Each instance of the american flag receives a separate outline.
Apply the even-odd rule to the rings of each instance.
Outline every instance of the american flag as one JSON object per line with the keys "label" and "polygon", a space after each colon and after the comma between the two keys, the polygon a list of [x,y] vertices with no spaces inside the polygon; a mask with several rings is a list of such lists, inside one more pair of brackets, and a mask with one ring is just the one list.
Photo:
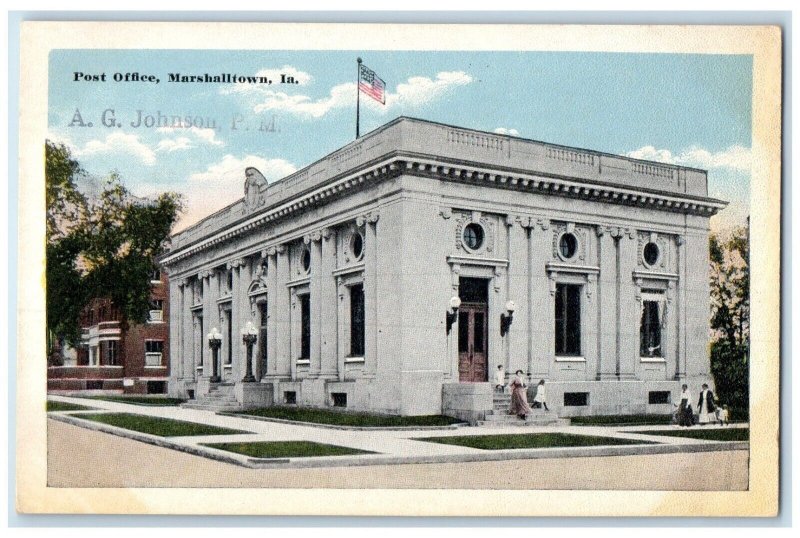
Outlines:
{"label": "american flag", "polygon": [[360,65],[359,82],[359,90],[365,93],[382,104],[385,104],[385,82],[377,76],[374,71],[373,71],[364,65]]}

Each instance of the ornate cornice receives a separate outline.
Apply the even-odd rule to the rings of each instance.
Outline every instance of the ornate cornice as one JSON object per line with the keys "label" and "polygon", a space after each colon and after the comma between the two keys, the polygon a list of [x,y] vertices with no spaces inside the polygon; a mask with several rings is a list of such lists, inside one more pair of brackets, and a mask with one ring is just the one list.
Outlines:
{"label": "ornate cornice", "polygon": [[[651,209],[710,217],[726,206],[726,202],[704,197],[685,196],[675,193],[643,191],[621,185],[595,184],[586,181],[547,177],[521,173],[485,169],[469,165],[453,165],[398,154],[273,207],[260,210],[248,219],[230,226],[204,239],[175,250],[163,259],[162,264],[168,265],[214,246],[231,240],[253,230],[302,213],[312,208],[324,205],[336,198],[367,187],[372,183],[404,174],[499,188]],[[367,221],[375,223],[378,213],[370,213],[364,216]]]}

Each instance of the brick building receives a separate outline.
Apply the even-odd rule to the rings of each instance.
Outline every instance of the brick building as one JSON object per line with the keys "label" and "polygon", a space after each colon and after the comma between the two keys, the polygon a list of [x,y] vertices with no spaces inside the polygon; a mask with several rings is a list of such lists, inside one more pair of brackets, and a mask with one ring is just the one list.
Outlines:
{"label": "brick building", "polygon": [[64,366],[52,366],[48,368],[48,392],[98,391],[137,394],[166,393],[169,376],[169,329],[167,321],[169,317],[168,282],[166,274],[156,269],[151,278],[151,306],[147,322],[140,324],[133,323],[126,326],[122,320],[122,312],[107,298],[94,298],[81,313],[80,325],[82,332],[81,343],[73,353],[65,353]]}

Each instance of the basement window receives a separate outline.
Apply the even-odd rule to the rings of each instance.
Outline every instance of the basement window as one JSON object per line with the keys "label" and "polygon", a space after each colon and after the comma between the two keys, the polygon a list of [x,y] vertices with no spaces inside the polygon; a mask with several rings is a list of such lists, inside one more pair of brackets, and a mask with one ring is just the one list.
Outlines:
{"label": "basement window", "polygon": [[650,391],[648,394],[648,404],[653,405],[667,404],[671,403],[671,395],[670,391]]}
{"label": "basement window", "polygon": [[589,393],[587,392],[568,392],[564,394],[564,407],[582,407],[588,405]]}
{"label": "basement window", "polygon": [[335,407],[347,407],[347,393],[331,393],[334,408]]}

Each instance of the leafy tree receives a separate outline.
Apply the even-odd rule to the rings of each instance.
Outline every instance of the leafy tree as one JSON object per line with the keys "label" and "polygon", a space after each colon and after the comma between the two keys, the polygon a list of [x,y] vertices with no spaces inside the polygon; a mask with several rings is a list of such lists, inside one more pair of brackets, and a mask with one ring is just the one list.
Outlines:
{"label": "leafy tree", "polygon": [[749,238],[748,227],[739,227],[734,230],[729,238],[724,240],[714,233],[710,238],[711,289],[712,306],[711,319],[712,338],[711,349],[711,368],[720,400],[746,413],[749,399],[749,285],[750,281],[749,254]]}
{"label": "leafy tree", "polygon": [[89,197],[79,191],[78,181],[84,172],[67,147],[46,141],[46,166],[48,238],[47,251],[47,323],[51,357],[62,341],[75,346],[79,339],[79,314],[91,298],[109,297],[123,314],[123,323],[145,321],[149,309],[151,273],[156,266],[156,258],[163,250],[182,206],[179,194],[166,192],[153,199],[136,198],[125,188],[116,172],[112,173],[97,196]]}

